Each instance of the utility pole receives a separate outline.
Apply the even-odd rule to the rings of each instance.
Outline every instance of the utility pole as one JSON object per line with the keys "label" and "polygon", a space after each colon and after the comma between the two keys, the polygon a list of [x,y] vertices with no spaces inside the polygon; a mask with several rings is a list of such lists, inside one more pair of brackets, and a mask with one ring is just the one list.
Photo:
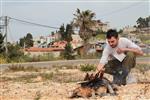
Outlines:
{"label": "utility pole", "polygon": [[6,51],[5,51],[7,56],[8,53],[8,49],[7,42],[8,42],[7,37],[8,23],[8,20],[9,22],[8,17],[9,16],[4,16],[5,24],[5,37],[6,35],[5,40],[5,47]]}

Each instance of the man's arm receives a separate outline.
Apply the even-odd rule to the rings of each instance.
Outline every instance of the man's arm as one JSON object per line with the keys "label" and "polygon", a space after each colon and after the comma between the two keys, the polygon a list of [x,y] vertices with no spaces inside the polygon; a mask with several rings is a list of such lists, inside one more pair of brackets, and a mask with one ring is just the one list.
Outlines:
{"label": "man's arm", "polygon": [[126,47],[124,48],[119,48],[117,49],[117,53],[121,53],[128,52],[129,51],[134,53],[138,55],[143,55],[143,52],[140,47],[130,40],[125,38],[124,41],[124,45],[126,45]]}
{"label": "man's arm", "polygon": [[108,58],[110,51],[107,45],[106,46],[103,51],[102,56],[99,63],[97,67],[97,71],[100,72],[98,71],[103,71],[104,69],[104,65],[108,62]]}
{"label": "man's arm", "polygon": [[104,68],[104,64],[99,63],[97,67],[97,72],[102,71],[106,70]]}
{"label": "man's arm", "polygon": [[120,53],[118,54],[123,53],[129,51],[134,53],[138,55],[143,55],[144,54],[143,51],[135,48],[118,48],[117,51],[117,53]]}

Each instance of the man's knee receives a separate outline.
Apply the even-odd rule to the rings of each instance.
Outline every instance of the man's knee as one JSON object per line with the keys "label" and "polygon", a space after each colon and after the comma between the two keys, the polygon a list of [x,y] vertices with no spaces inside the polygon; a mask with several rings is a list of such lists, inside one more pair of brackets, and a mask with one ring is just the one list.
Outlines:
{"label": "man's knee", "polygon": [[134,67],[135,67],[136,61],[136,55],[132,52],[127,52],[126,55],[126,57],[123,62],[123,66],[127,67],[129,70]]}
{"label": "man's knee", "polygon": [[136,57],[135,53],[131,52],[127,52],[127,54],[126,55],[128,59],[135,59]]}

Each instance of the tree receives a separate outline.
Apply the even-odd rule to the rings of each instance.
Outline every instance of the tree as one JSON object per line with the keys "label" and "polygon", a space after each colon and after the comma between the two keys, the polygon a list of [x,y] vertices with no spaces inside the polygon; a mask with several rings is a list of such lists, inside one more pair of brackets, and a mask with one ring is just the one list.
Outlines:
{"label": "tree", "polygon": [[64,23],[60,28],[59,32],[61,35],[61,40],[64,40],[68,42],[72,41],[72,36],[71,36],[73,33],[73,29],[71,28],[73,28],[71,24],[67,24],[66,27],[66,28],[65,30]]}
{"label": "tree", "polygon": [[56,34],[53,32],[51,32],[51,35],[54,36]]}
{"label": "tree", "polygon": [[24,53],[20,50],[20,46],[18,45],[13,45],[9,43],[8,48],[8,53],[7,58],[8,56],[8,61],[11,62],[12,61],[19,62],[20,58],[23,57]]}
{"label": "tree", "polygon": [[65,24],[61,25],[61,28],[60,26],[59,32],[61,36],[61,40],[64,40],[65,36],[65,29],[64,25]]}
{"label": "tree", "polygon": [[33,47],[33,38],[31,33],[27,33],[27,34],[25,38],[26,47],[29,48],[29,47]]}
{"label": "tree", "polygon": [[4,45],[4,41],[5,35],[3,36],[1,32],[0,35],[0,53],[3,53],[5,50]]}
{"label": "tree", "polygon": [[92,36],[93,32],[91,28],[91,27],[95,25],[95,20],[94,22],[95,14],[96,13],[91,12],[93,11],[87,10],[81,12],[78,8],[76,11],[76,14],[74,14],[75,17],[73,23],[74,26],[79,29],[79,33],[80,37],[84,40],[85,44],[91,36]]}
{"label": "tree", "polygon": [[68,60],[74,59],[73,50],[71,45],[72,44],[68,42],[65,47],[65,49],[63,53],[63,57]]}
{"label": "tree", "polygon": [[70,42],[72,41],[72,36],[71,35],[73,34],[72,25],[71,24],[67,24],[65,34],[65,38],[64,36],[65,41]]}
{"label": "tree", "polygon": [[61,35],[61,40],[67,41],[67,43],[64,49],[65,49],[63,53],[62,54],[64,58],[68,60],[69,59],[74,59],[73,53],[73,49],[70,42],[72,41],[72,36],[73,32],[72,25],[71,24],[67,24],[66,27],[66,28],[65,30],[64,23],[60,28],[59,32]]}
{"label": "tree", "polygon": [[25,37],[21,38],[20,37],[19,44],[22,48],[23,47],[25,46]]}
{"label": "tree", "polygon": [[149,16],[145,18],[143,18],[141,17],[136,20],[138,21],[136,21],[138,26],[136,27],[141,28],[149,27],[150,20],[150,16]]}
{"label": "tree", "polygon": [[83,50],[86,52],[82,53],[81,57],[82,56],[87,53],[87,52],[90,47],[89,43],[88,45],[88,40],[92,37],[94,33],[92,29],[90,29],[94,26],[95,26],[96,23],[94,19],[95,17],[95,13],[91,12],[93,11],[87,10],[81,12],[78,8],[76,11],[76,14],[74,14],[75,17],[73,21],[73,26],[78,29],[79,29],[79,34],[80,36],[84,42],[83,46]]}
{"label": "tree", "polygon": [[20,39],[19,44],[21,47],[25,47],[28,48],[33,46],[33,38],[31,33],[27,33],[27,35],[25,37],[21,38]]}

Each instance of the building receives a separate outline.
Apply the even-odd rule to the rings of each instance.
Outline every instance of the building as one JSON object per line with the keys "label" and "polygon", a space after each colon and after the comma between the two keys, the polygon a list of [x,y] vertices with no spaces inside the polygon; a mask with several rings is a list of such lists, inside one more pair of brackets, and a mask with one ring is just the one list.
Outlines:
{"label": "building", "polygon": [[57,41],[57,39],[58,41],[60,37],[59,33],[54,33],[56,34],[52,34],[45,36],[40,36],[36,38],[34,38],[34,46],[33,47],[47,48],[51,46],[53,42]]}
{"label": "building", "polygon": [[47,54],[51,54],[55,57],[59,57],[62,50],[63,52],[64,50],[64,48],[40,48],[36,47],[32,47],[30,48],[26,48],[24,49],[24,53],[29,55],[33,57],[33,56],[37,56]]}
{"label": "building", "polygon": [[136,28],[135,27],[127,26],[123,28],[123,33],[130,34],[128,33],[132,33],[136,31]]}
{"label": "building", "polygon": [[104,23],[100,21],[102,20],[95,20],[95,24],[96,22],[95,26],[92,27],[92,30],[96,31],[99,30],[103,30],[101,31],[105,32],[109,29],[108,22]]}

